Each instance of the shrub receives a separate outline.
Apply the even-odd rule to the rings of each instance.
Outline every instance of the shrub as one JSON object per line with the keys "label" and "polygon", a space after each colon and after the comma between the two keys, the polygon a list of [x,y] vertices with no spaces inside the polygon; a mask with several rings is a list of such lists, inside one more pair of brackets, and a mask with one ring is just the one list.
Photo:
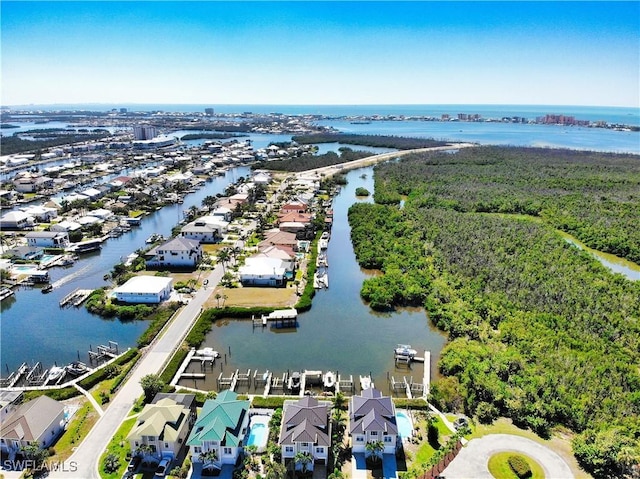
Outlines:
{"label": "shrub", "polygon": [[479,421],[483,424],[490,424],[499,416],[499,412],[495,405],[485,402],[480,402],[476,409],[476,413]]}
{"label": "shrub", "polygon": [[516,475],[521,479],[526,479],[532,477],[532,472],[530,467],[528,463],[525,458],[519,455],[512,455],[508,457],[508,463],[511,468]]}

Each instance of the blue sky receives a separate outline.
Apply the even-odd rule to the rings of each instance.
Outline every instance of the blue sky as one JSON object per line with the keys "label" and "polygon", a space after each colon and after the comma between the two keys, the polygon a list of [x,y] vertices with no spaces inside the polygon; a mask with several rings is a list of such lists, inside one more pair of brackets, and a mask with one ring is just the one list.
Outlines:
{"label": "blue sky", "polygon": [[208,2],[139,1],[135,2],[1,1],[1,105],[71,103],[313,104],[514,104],[636,106],[640,105],[640,2],[339,2]]}

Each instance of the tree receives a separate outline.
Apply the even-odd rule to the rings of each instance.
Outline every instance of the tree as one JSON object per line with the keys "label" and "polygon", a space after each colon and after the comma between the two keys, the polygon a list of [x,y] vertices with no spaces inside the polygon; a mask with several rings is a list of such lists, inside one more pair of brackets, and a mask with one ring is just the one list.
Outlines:
{"label": "tree", "polygon": [[158,375],[154,374],[150,374],[141,378],[140,383],[143,389],[145,397],[145,402],[150,403],[153,399],[157,393],[161,392],[165,386],[164,382]]}
{"label": "tree", "polygon": [[337,392],[333,399],[333,407],[341,411],[346,411],[347,407],[347,400],[345,396],[342,392]]}
{"label": "tree", "polygon": [[266,472],[265,479],[280,479],[285,478],[287,473],[286,468],[281,462],[271,462],[266,465]]}
{"label": "tree", "polygon": [[118,469],[120,465],[119,457],[116,453],[111,453],[106,456],[104,463],[104,471],[109,474],[115,473]]}
{"label": "tree", "polygon": [[327,479],[343,479],[344,477],[343,473],[338,469],[336,468],[328,477]]}
{"label": "tree", "polygon": [[231,258],[230,248],[223,248],[218,252],[217,257],[217,262],[218,264],[222,264],[223,268],[223,272],[226,273],[226,266],[229,262]]}
{"label": "tree", "polygon": [[366,442],[365,449],[369,456],[372,461],[377,462],[381,459],[382,453],[384,449],[384,443],[381,441],[373,441],[371,442]]}
{"label": "tree", "polygon": [[304,474],[308,471],[307,466],[311,463],[313,459],[310,453],[306,452],[299,452],[295,454],[294,459],[296,466],[300,465],[302,474]]}
{"label": "tree", "polygon": [[48,450],[42,449],[37,441],[34,441],[23,447],[22,451],[24,455],[28,460],[32,461],[33,466],[32,470],[39,470],[48,456]]}
{"label": "tree", "polygon": [[220,301],[222,297],[222,296],[219,292],[215,294],[214,298],[216,299],[217,307],[218,308],[220,308]]}
{"label": "tree", "polygon": [[198,457],[203,464],[203,468],[207,468],[214,465],[214,464],[218,459],[218,455],[216,450],[211,449],[206,451],[201,452]]}

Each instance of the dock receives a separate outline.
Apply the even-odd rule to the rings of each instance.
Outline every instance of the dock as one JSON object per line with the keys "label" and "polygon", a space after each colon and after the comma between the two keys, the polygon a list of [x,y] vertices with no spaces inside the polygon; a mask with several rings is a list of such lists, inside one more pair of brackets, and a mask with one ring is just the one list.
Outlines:
{"label": "dock", "polygon": [[90,290],[77,288],[73,291],[62,298],[59,303],[59,307],[65,307],[71,305],[78,307],[84,302],[93,291],[94,290]]}
{"label": "dock", "polygon": [[348,380],[346,377],[344,378],[340,375],[338,375],[338,379],[336,383],[336,394],[341,391],[348,391],[353,393],[355,390],[355,386],[352,375],[349,375]]}
{"label": "dock", "polygon": [[272,374],[268,369],[263,373],[259,374],[257,368],[254,372],[253,379],[254,386],[256,389],[260,388],[264,388],[263,396],[268,396],[271,386]]}
{"label": "dock", "polygon": [[[269,321],[272,322],[276,328],[283,327],[297,327],[297,316],[298,314],[296,308],[290,308],[288,309],[276,310],[265,316],[266,315],[261,316],[260,320],[259,320],[263,327],[267,325]],[[253,322],[255,326],[257,320],[255,318]]]}
{"label": "dock", "polygon": [[118,343],[109,340],[108,345],[100,345],[97,347],[97,351],[89,350],[88,353],[90,362],[99,362],[102,360],[106,360],[115,358],[118,354]]}

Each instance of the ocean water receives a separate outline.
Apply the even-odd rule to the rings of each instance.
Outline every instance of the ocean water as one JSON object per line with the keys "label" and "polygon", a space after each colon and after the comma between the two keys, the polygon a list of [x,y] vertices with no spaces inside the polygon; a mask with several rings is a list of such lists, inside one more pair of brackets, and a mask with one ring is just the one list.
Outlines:
{"label": "ocean water", "polygon": [[569,105],[475,105],[471,104],[403,105],[293,105],[253,104],[138,104],[124,103],[120,104],[93,103],[87,104],[21,105],[11,106],[12,109],[26,109],[34,111],[77,110],[108,111],[114,109],[126,108],[130,111],[203,112],[205,108],[213,108],[216,113],[238,113],[249,112],[261,114],[278,113],[293,115],[360,116],[386,115],[409,116],[431,116],[440,118],[442,114],[457,115],[458,113],[479,114],[484,118],[499,119],[503,117],[519,116],[531,119],[548,114],[561,114],[573,116],[577,119],[640,126],[640,107],[573,106]]}

